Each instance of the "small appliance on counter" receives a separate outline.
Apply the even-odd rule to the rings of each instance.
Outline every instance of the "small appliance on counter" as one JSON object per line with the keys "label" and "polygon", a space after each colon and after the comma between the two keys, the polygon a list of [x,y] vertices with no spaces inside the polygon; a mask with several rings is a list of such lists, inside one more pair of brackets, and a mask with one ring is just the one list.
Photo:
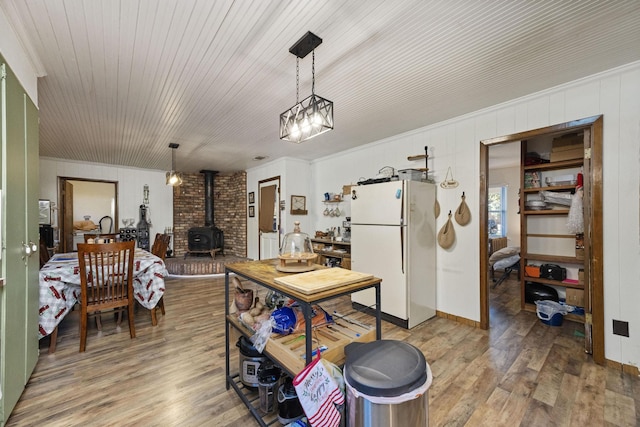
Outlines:
{"label": "small appliance on counter", "polygon": [[247,387],[254,388],[258,388],[259,384],[258,377],[258,371],[262,363],[266,362],[268,358],[259,352],[253,345],[250,340],[241,335],[236,345],[239,349],[239,377],[241,382]]}
{"label": "small appliance on counter", "polygon": [[351,217],[346,217],[346,219],[343,223],[343,231],[342,235],[343,241],[348,242],[350,242],[351,236]]}
{"label": "small appliance on counter", "polygon": [[287,425],[303,418],[304,412],[299,400],[291,377],[287,376],[284,381],[279,387],[278,392],[278,421],[283,425]]}
{"label": "small appliance on counter", "polygon": [[277,408],[277,396],[279,387],[279,383],[281,375],[281,370],[270,361],[261,364],[257,372],[259,386],[258,386],[260,409],[265,414],[273,413]]}

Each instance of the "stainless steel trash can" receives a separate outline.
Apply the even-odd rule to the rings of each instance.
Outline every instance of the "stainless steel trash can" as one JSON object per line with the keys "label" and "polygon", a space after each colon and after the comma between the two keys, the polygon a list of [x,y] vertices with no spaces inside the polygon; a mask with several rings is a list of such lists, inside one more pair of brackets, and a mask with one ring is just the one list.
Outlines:
{"label": "stainless steel trash can", "polygon": [[423,354],[419,349],[405,342],[390,340],[382,340],[365,343],[352,343],[345,348],[346,356],[344,375],[347,399],[348,426],[353,427],[385,427],[428,426],[428,390],[432,381],[432,374]]}

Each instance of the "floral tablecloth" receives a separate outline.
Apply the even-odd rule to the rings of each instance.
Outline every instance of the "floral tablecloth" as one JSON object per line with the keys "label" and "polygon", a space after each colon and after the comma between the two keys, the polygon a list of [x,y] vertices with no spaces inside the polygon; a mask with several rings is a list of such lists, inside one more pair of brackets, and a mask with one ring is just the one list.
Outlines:
{"label": "floral tablecloth", "polygon": [[[39,273],[39,337],[41,338],[50,334],[78,300],[80,295],[80,286],[79,263],[77,253],[63,253],[54,255],[42,268]],[[142,249],[136,248],[134,259],[134,274],[133,283],[135,298],[143,306],[149,309],[154,308],[164,293],[164,279],[168,273],[162,259]]]}

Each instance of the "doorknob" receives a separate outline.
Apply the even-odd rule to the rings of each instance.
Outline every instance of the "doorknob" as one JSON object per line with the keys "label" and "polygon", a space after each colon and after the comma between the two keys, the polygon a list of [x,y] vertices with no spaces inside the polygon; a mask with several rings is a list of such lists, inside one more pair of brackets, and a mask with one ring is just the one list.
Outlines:
{"label": "doorknob", "polygon": [[30,257],[33,253],[37,252],[38,247],[34,242],[30,241],[26,244],[22,241],[23,253],[22,259],[24,260],[26,257]]}

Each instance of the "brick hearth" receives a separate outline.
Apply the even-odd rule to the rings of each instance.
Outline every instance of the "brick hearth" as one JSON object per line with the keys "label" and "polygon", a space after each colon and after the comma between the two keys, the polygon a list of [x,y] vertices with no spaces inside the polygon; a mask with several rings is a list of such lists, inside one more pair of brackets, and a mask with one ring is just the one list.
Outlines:
{"label": "brick hearth", "polygon": [[166,258],[165,263],[169,274],[182,276],[197,275],[223,274],[225,270],[225,264],[233,263],[237,262],[250,261],[249,259],[232,255],[217,256],[213,260],[209,255],[201,256],[192,256],[190,255],[185,258],[181,256],[180,257]]}
{"label": "brick hearth", "polygon": [[[223,231],[225,244],[224,253],[240,257],[247,256],[247,236],[246,232],[247,220],[246,172],[240,172],[227,174],[219,174],[214,177],[213,197],[214,201],[214,225]],[[192,227],[200,227],[205,225],[204,190],[204,175],[200,173],[183,173],[183,184],[174,188],[173,197],[173,238],[172,245],[176,258],[181,258],[188,248],[188,230]]]}

